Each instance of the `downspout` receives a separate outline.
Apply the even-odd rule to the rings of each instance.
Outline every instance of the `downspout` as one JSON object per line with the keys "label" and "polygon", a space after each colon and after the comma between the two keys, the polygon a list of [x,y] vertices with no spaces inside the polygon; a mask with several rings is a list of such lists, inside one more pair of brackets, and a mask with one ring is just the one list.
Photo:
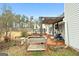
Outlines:
{"label": "downspout", "polygon": [[68,23],[66,20],[64,20],[65,24],[65,38],[66,36],[65,40],[66,38],[68,43],[66,46],[66,49],[69,45],[70,46],[69,34]]}
{"label": "downspout", "polygon": [[70,45],[69,36],[69,32],[68,25],[68,21],[67,24],[67,31],[68,43],[68,47]]}

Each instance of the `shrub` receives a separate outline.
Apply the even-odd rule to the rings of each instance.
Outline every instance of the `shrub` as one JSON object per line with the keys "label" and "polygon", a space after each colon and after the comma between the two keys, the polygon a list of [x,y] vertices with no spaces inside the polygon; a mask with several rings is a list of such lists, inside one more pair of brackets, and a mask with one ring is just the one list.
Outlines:
{"label": "shrub", "polygon": [[10,40],[11,38],[9,36],[5,36],[4,38],[5,42],[11,41]]}
{"label": "shrub", "polygon": [[23,31],[21,35],[23,36],[21,37],[27,37],[28,36],[27,31]]}

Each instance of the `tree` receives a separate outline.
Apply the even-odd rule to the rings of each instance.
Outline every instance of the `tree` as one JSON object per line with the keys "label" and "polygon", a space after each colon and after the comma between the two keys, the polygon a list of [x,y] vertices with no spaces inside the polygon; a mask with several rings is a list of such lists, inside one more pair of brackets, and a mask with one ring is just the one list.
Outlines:
{"label": "tree", "polygon": [[24,15],[22,15],[21,17],[21,21],[20,19],[21,23],[20,21],[21,28],[25,28],[27,26],[24,26],[28,24],[28,17]]}
{"label": "tree", "polygon": [[15,19],[14,24],[15,24],[15,28],[20,28],[21,16],[22,15],[15,15]]}
{"label": "tree", "polygon": [[10,7],[6,5],[4,5],[2,9],[2,13],[1,18],[3,25],[4,28],[6,33],[6,37],[8,37],[8,31],[11,30],[9,29],[13,27],[14,16],[12,12]]}
{"label": "tree", "polygon": [[24,28],[25,20],[25,19],[26,18],[24,14],[22,17],[21,15],[21,21],[20,19],[21,23],[20,21],[21,28]]}

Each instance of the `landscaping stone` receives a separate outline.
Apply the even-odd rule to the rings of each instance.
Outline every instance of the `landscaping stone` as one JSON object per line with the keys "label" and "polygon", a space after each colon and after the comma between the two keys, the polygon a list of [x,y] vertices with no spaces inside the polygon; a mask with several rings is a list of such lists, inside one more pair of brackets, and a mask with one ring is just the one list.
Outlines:
{"label": "landscaping stone", "polygon": [[8,54],[6,53],[0,53],[0,56],[8,56]]}

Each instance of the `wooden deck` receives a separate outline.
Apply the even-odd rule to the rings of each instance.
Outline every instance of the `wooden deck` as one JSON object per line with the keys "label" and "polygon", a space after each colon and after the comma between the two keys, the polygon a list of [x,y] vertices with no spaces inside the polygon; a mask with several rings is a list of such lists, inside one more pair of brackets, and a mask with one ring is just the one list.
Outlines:
{"label": "wooden deck", "polygon": [[46,34],[47,40],[46,44],[50,46],[60,46],[65,45],[64,41],[58,41],[54,39],[54,36],[48,35],[47,35]]}

